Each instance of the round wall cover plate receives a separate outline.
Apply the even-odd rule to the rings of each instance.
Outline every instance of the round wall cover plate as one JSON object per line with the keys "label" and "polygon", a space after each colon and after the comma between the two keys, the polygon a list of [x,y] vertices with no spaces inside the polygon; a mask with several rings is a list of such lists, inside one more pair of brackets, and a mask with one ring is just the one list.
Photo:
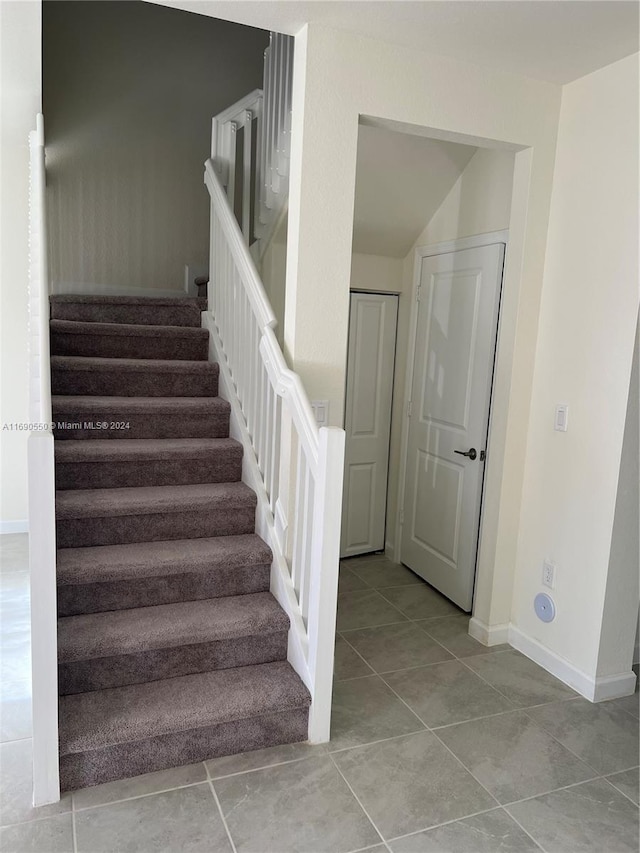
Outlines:
{"label": "round wall cover plate", "polygon": [[536,614],[540,620],[547,623],[552,621],[555,617],[556,608],[553,600],[547,593],[539,593],[534,600],[534,607]]}

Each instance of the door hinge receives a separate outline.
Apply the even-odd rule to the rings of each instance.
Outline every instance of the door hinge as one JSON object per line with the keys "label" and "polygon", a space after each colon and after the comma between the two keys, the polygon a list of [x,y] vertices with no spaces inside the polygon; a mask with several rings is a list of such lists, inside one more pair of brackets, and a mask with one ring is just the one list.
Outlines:
{"label": "door hinge", "polygon": [[417,286],[416,295],[416,302],[420,302],[421,292],[421,284],[420,282]]}
{"label": "door hinge", "polygon": [[411,417],[412,413],[412,401],[409,401],[407,407],[407,417]]}

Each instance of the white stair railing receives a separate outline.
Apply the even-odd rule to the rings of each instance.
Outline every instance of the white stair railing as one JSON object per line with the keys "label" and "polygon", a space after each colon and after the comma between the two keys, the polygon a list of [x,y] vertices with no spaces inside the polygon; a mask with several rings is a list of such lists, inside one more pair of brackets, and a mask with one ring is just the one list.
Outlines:
{"label": "white stair railing", "polygon": [[274,556],[270,588],[291,619],[288,659],[310,690],[312,698],[308,738],[313,742],[328,741],[329,735],[339,554],[344,447],[344,431],[336,428],[318,428],[300,378],[288,368],[273,331],[276,321],[250,253],[211,159],[205,165],[205,183],[211,196],[210,271],[207,311],[202,320],[210,332],[212,356],[220,365],[221,389],[232,405],[232,434],[245,445],[243,479],[252,486],[258,495],[257,531],[271,546]]}
{"label": "white stair railing", "polygon": [[271,33],[269,47],[265,50],[263,89],[254,91],[213,119],[211,158],[248,245],[260,240],[260,252],[264,251],[287,205],[291,126],[291,114],[294,38],[277,33]]}
{"label": "white stair railing", "polygon": [[30,133],[29,237],[29,413],[31,430],[28,442],[29,544],[31,587],[32,701],[33,715],[33,803],[37,806],[59,800],[56,575],[54,444],[52,430],[49,334],[49,294],[45,186],[44,118],[39,113],[35,130]]}

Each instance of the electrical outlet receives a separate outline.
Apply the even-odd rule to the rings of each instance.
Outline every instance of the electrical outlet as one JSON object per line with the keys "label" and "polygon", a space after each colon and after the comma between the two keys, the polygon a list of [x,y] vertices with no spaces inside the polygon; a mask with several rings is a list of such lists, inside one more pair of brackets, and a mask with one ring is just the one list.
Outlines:
{"label": "electrical outlet", "polygon": [[552,589],[554,588],[556,566],[551,560],[545,559],[543,565],[542,584]]}

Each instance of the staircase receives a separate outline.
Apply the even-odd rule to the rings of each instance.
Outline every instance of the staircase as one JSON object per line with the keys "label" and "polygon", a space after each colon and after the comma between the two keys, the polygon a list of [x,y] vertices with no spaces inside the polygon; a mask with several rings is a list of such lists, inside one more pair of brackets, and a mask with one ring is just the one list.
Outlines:
{"label": "staircase", "polygon": [[287,661],[289,618],[269,591],[272,551],[255,532],[256,494],[241,481],[243,446],[229,435],[230,404],[218,396],[219,365],[209,362],[209,331],[200,327],[204,300],[189,298],[156,299],[132,297],[52,296],[50,329],[52,409],[55,441],[60,786],[65,791],[232,753],[308,739],[309,692]]}

